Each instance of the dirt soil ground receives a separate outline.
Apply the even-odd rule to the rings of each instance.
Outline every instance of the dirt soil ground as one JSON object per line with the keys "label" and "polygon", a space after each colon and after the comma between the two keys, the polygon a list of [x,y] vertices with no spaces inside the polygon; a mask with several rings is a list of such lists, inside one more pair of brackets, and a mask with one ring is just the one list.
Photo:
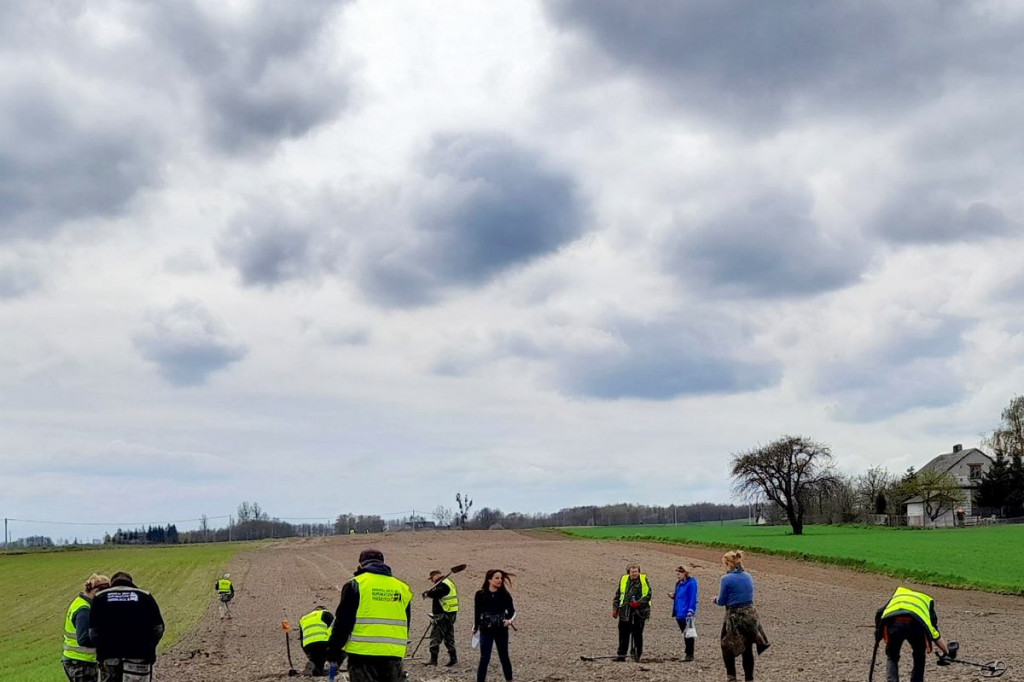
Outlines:
{"label": "dirt soil ground", "polygon": [[[720,551],[687,546],[578,540],[547,533],[425,531],[415,533],[286,541],[240,554],[231,570],[238,592],[232,606],[233,620],[219,621],[214,596],[203,622],[157,662],[156,682],[229,682],[287,680],[288,666],[280,620],[295,622],[318,603],[335,610],[341,585],[352,573],[359,550],[369,545],[382,549],[396,576],[408,582],[416,595],[428,587],[428,571],[467,562],[469,568],[456,579],[464,605],[456,626],[460,663],[452,669],[423,667],[427,645],[405,667],[412,682],[473,681],[479,655],[469,647],[472,627],[472,597],[488,568],[502,568],[517,574],[513,590],[519,631],[511,634],[511,655],[518,682],[726,680],[717,639],[723,611],[711,603],[721,577]],[[873,645],[873,614],[899,583],[887,577],[751,554],[745,562],[756,582],[756,604],[773,646],[757,659],[755,678],[764,682],[860,682],[866,679]],[[971,591],[924,588],[936,598],[941,627],[947,639],[961,641],[961,658],[982,661],[1000,658],[1010,667],[1002,680],[1024,680],[1024,654],[1020,653],[1024,599]],[[617,631],[610,612],[618,578],[631,561],[638,561],[650,578],[655,596],[652,617],[646,628],[644,658],[640,663],[584,662],[579,657],[615,654]],[[700,583],[696,663],[681,663],[683,640],[670,612],[675,566],[689,563]],[[980,680],[976,669],[961,665],[939,668],[929,659],[927,680]],[[417,642],[427,626],[429,603],[416,597],[410,638]],[[292,659],[302,672],[306,659],[292,636]],[[494,655],[488,680],[503,679]],[[880,653],[875,680],[884,681],[884,655]],[[902,663],[904,681],[909,678],[909,649]]]}

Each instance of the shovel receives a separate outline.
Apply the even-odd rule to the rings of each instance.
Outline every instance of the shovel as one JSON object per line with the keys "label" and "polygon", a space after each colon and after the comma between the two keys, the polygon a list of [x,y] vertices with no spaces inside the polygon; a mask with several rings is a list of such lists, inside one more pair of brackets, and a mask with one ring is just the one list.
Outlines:
{"label": "shovel", "polygon": [[291,627],[289,621],[283,620],[281,623],[281,627],[285,634],[286,644],[286,649],[289,666],[288,676],[290,677],[299,675],[298,671],[294,669],[290,652],[290,635]]}
{"label": "shovel", "polygon": [[[412,654],[406,658],[411,659],[415,658],[419,648],[432,628],[434,622],[431,620],[414,650]],[[450,571],[435,583],[436,584],[443,581],[453,574],[461,572],[467,568],[467,564],[461,564],[451,567]]]}

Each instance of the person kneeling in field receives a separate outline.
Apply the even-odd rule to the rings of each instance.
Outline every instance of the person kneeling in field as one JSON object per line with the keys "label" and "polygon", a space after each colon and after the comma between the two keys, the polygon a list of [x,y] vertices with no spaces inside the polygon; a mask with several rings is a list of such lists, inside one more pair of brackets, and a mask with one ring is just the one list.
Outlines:
{"label": "person kneeling in field", "polygon": [[309,613],[299,619],[299,633],[302,649],[310,662],[312,676],[323,676],[327,674],[324,667],[327,659],[327,649],[331,631],[331,626],[334,621],[334,616],[323,607],[318,605]]}
{"label": "person kneeling in field", "polygon": [[900,651],[904,642],[910,642],[913,654],[913,664],[910,682],[923,682],[926,656],[932,649],[932,642],[945,654],[949,656],[949,649],[937,627],[938,620],[933,598],[923,593],[914,591],[904,587],[899,587],[885,606],[876,613],[876,624],[880,631],[881,638],[886,642],[887,670],[886,682],[899,682],[899,667]]}
{"label": "person kneeling in field", "polygon": [[70,604],[65,617],[63,651],[62,663],[66,674],[70,682],[96,682],[98,678],[98,668],[96,650],[89,634],[92,602],[96,595],[110,586],[110,579],[104,575],[92,574],[85,583],[83,592]]}

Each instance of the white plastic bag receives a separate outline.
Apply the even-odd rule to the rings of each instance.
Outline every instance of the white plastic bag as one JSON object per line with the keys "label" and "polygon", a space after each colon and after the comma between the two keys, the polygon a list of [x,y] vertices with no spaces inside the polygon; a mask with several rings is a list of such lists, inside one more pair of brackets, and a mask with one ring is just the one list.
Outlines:
{"label": "white plastic bag", "polygon": [[684,638],[689,639],[695,639],[698,637],[693,616],[686,618],[686,626],[684,630]]}
{"label": "white plastic bag", "polygon": [[475,631],[472,635],[471,642],[471,649],[477,649],[479,645],[480,638],[479,631]]}

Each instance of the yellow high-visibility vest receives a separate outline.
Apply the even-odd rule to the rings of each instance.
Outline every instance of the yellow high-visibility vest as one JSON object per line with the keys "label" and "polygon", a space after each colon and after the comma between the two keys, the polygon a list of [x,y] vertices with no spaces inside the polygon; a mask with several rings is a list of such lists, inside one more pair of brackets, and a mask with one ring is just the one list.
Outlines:
{"label": "yellow high-visibility vest", "polygon": [[343,650],[349,654],[404,658],[408,641],[408,623],[406,614],[407,608],[412,599],[412,593],[408,585],[396,578],[367,572],[354,577],[359,593],[359,600],[354,628]]}
{"label": "yellow high-visibility vest", "polygon": [[63,637],[63,657],[68,659],[93,663],[97,663],[96,648],[78,646],[76,630],[73,620],[75,613],[82,608],[91,609],[91,603],[80,595],[70,604],[66,614]]}
{"label": "yellow high-visibility vest", "polygon": [[897,615],[910,615],[920,621],[928,630],[932,640],[937,640],[941,636],[939,631],[931,622],[931,606],[933,602],[933,598],[923,593],[914,591],[903,587],[899,587],[884,609],[882,619]]}
{"label": "yellow high-visibility vest", "polygon": [[446,579],[441,582],[449,587],[449,593],[439,600],[440,605],[443,611],[447,613],[454,613],[459,611],[459,603],[457,589],[453,581]]}
{"label": "yellow high-visibility vest", "polygon": [[220,594],[230,594],[232,587],[232,582],[228,579],[219,579],[217,586],[217,592]]}
{"label": "yellow high-visibility vest", "polygon": [[326,642],[330,639],[331,628],[323,622],[322,617],[324,610],[320,609],[311,612],[300,618],[299,623],[302,637],[301,646],[306,647],[311,644],[318,642]]}
{"label": "yellow high-visibility vest", "polygon": [[[630,578],[628,574],[622,576],[620,583],[620,607],[626,603],[626,591]],[[650,588],[646,574],[641,573],[639,577],[642,589],[641,598],[646,597],[650,595]]]}

